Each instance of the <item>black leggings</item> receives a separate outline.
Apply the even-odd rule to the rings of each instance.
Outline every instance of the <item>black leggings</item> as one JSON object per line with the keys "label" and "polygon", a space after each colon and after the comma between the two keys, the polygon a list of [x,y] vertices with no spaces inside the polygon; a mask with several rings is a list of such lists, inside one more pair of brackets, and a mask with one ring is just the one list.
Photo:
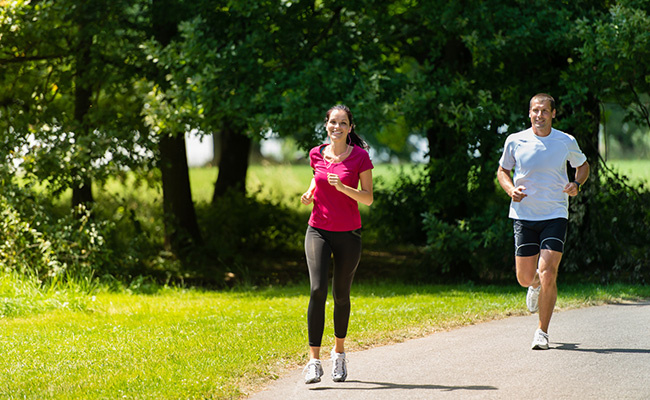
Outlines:
{"label": "black leggings", "polygon": [[346,338],[350,313],[350,292],[353,279],[360,260],[361,250],[361,237],[360,230],[341,232],[328,231],[308,226],[305,241],[305,250],[310,279],[311,290],[308,311],[308,326],[309,346],[320,347],[324,330],[325,318],[325,308],[328,291],[329,270],[333,253],[334,259],[333,285],[334,313],[334,330],[336,338]]}

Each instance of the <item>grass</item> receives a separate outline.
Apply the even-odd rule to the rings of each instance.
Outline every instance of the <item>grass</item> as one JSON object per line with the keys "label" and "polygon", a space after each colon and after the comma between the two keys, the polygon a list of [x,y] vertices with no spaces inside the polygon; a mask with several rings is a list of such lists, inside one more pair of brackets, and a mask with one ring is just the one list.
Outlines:
{"label": "grass", "polygon": [[[0,351],[4,355],[0,361],[0,397],[10,399],[85,399],[94,398],[163,399],[234,399],[242,397],[273,379],[287,369],[301,365],[306,361],[306,309],[308,301],[308,287],[307,283],[288,287],[214,292],[165,288],[155,294],[97,293],[84,311],[61,309],[18,318],[0,319]],[[524,290],[516,287],[446,286],[416,286],[382,283],[362,283],[353,287],[353,307],[347,350],[354,351],[395,342],[465,325],[525,313]],[[608,302],[650,297],[650,288],[637,286],[561,286],[558,308],[564,309]],[[327,353],[333,334],[331,323],[331,301],[329,301],[324,346]]]}
{"label": "grass", "polygon": [[0,318],[23,316],[42,313],[48,311],[65,309],[79,311],[86,310],[90,292],[94,286],[93,283],[70,280],[64,283],[55,279],[51,280],[44,284],[36,279],[19,275],[15,273],[2,273],[0,277]]}
{"label": "grass", "polygon": [[[254,164],[249,167],[247,178],[247,193],[254,194],[259,198],[269,200],[302,211],[306,210],[299,201],[300,195],[306,190],[312,177],[312,171],[309,165],[300,164],[296,165],[283,164],[277,165],[268,165]],[[214,191],[214,186],[218,176],[218,169],[211,167],[190,169],[191,191],[195,203],[211,203]],[[609,160],[607,166],[625,175],[631,184],[637,185],[642,182],[650,182],[650,160]],[[401,172],[410,173],[416,168],[423,167],[410,164],[401,165],[379,164],[373,169],[374,187],[389,187],[396,179]],[[145,187],[134,188],[130,182],[126,188],[126,192],[129,196],[131,208],[143,210],[137,203],[143,201],[151,204],[156,200],[162,208],[162,193],[160,189]],[[95,191],[100,201],[102,196],[121,197],[125,195],[125,187],[119,182],[110,180],[105,189]],[[69,194],[63,200],[64,205],[69,203]]]}
{"label": "grass", "polygon": [[[303,164],[293,165],[286,164],[274,165],[264,165],[256,164],[249,167],[246,184],[248,193],[254,193],[259,197],[275,201],[293,207],[300,207],[299,197],[308,187],[313,175],[311,167]],[[218,168],[191,168],[190,173],[193,199],[197,202],[211,202],[214,188],[218,173]],[[404,165],[378,164],[373,170],[373,177],[376,185],[390,185],[395,179],[400,171],[409,171],[416,167],[412,165]]]}
{"label": "grass", "polygon": [[650,160],[611,160],[606,162],[608,166],[619,173],[626,176],[631,184],[635,186],[643,182],[647,185],[650,181]]}

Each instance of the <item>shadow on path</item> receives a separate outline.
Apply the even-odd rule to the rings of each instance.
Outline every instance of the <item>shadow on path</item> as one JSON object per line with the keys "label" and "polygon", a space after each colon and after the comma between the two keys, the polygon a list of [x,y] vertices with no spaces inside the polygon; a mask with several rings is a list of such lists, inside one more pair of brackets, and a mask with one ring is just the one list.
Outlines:
{"label": "shadow on path", "polygon": [[408,390],[428,390],[451,391],[464,390],[475,391],[498,390],[498,388],[493,386],[482,386],[478,385],[474,386],[451,386],[419,384],[403,384],[383,382],[376,382],[353,380],[348,380],[347,383],[357,383],[369,385],[376,385],[373,387],[356,387],[342,386],[316,387],[310,390],[318,391],[329,390],[383,390],[387,389]]}
{"label": "shadow on path", "polygon": [[551,348],[557,350],[575,351],[582,352],[586,352],[602,354],[622,353],[639,354],[650,354],[650,349],[625,349],[623,348],[597,349],[579,348],[580,343],[555,343],[561,346]]}
{"label": "shadow on path", "polygon": [[618,306],[623,306],[642,307],[648,306],[650,305],[650,301],[644,301],[646,300],[637,302],[628,303],[630,302],[622,303],[611,303],[607,305]]}

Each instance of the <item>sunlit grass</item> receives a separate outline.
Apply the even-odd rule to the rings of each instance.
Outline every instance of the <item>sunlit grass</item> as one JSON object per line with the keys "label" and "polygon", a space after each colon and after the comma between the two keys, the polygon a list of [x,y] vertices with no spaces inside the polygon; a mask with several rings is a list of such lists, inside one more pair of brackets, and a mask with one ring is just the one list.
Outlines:
{"label": "sunlit grass", "polygon": [[23,316],[42,313],[46,311],[67,309],[68,310],[85,310],[91,299],[89,295],[95,285],[87,280],[81,281],[70,278],[64,282],[60,279],[53,278],[48,280],[45,284],[33,277],[20,275],[12,272],[0,273],[0,318]]}
{"label": "sunlit grass", "polygon": [[650,183],[650,160],[607,160],[607,165],[615,171],[628,177],[630,184],[637,185],[642,182],[646,184]]}

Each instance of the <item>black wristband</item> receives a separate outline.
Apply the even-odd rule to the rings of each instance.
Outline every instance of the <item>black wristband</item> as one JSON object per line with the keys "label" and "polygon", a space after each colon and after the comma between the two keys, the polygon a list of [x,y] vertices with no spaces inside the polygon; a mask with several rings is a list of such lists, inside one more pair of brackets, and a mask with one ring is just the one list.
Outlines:
{"label": "black wristband", "polygon": [[577,191],[580,192],[581,184],[577,181],[574,180],[573,183],[575,183],[577,186]]}

